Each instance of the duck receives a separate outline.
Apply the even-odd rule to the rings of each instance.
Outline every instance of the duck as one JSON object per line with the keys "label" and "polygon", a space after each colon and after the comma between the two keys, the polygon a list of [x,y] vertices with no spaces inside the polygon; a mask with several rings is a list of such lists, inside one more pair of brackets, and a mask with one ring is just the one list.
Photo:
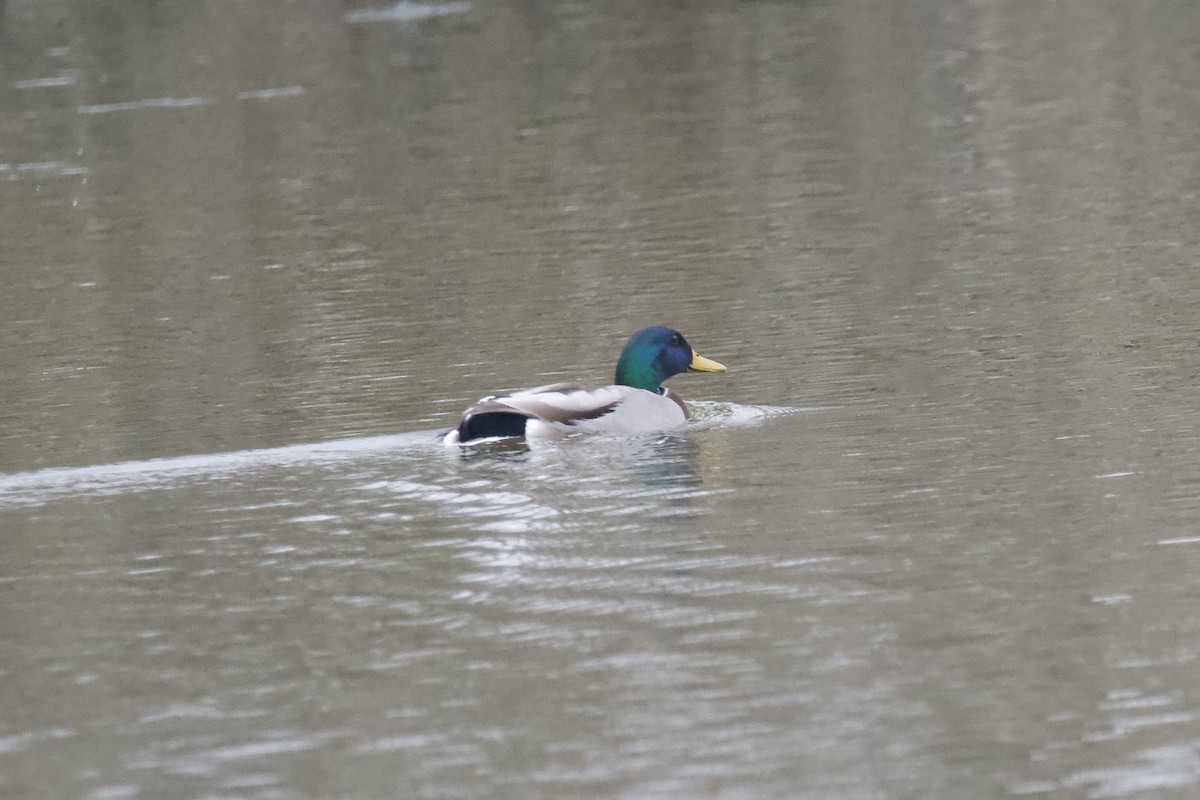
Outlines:
{"label": "duck", "polygon": [[528,440],[557,438],[574,431],[602,432],[624,434],[652,433],[680,428],[690,419],[688,408],[680,397],[661,384],[673,376],[686,371],[710,373],[726,372],[726,366],[699,355],[678,330],[658,325],[639,330],[630,337],[617,360],[614,384],[599,387],[565,383],[558,383],[521,390],[509,394],[485,396],[468,408],[458,426],[444,435],[443,441],[446,446],[463,445],[483,440],[522,438]]}

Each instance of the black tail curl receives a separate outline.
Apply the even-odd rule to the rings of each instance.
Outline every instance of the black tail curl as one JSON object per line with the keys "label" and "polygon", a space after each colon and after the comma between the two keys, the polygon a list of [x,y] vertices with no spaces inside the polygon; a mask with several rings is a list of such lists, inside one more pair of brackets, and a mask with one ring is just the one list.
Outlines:
{"label": "black tail curl", "polygon": [[478,439],[500,437],[522,437],[525,433],[525,428],[528,417],[519,413],[505,412],[487,412],[469,415],[458,425],[459,443],[465,443]]}

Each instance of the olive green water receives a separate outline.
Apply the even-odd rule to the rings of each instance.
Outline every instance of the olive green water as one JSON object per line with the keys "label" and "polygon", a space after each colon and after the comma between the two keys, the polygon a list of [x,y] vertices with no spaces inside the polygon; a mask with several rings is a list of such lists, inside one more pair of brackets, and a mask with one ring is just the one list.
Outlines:
{"label": "olive green water", "polygon": [[[0,790],[6,800],[165,798],[722,798],[1192,798],[1200,795],[1200,102],[1200,9],[1191,3],[595,3],[81,2],[6,2],[0,8]],[[624,337],[651,323],[670,323],[731,372],[673,379],[698,419],[671,436],[579,438],[542,448],[450,452],[434,438],[479,394],[568,378],[607,380]]]}

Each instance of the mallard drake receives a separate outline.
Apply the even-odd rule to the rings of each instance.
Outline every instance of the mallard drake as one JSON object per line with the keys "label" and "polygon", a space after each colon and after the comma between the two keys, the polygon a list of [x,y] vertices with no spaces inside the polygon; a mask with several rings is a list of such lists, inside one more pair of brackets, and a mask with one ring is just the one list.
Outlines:
{"label": "mallard drake", "polygon": [[646,433],[678,428],[690,417],[686,405],[677,395],[661,385],[663,381],[683,371],[720,372],[727,370],[722,364],[698,355],[678,331],[662,326],[654,326],[635,332],[618,358],[614,385],[590,387],[566,383],[547,385],[503,395],[486,396],[467,409],[460,424],[444,436],[445,445],[458,445],[482,439],[510,437],[549,438],[573,431],[600,431],[616,433]]}

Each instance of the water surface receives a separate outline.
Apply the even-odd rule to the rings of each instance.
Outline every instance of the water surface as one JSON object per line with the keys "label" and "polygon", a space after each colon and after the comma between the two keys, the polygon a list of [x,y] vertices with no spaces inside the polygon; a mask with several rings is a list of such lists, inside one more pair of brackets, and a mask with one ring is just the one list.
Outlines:
{"label": "water surface", "polygon": [[[865,3],[209,3],[46,2],[0,6],[0,619],[0,796],[32,798],[1192,798],[1200,789],[1198,358],[1200,130],[1195,91],[1200,13],[1192,4],[913,3],[884,13]],[[480,394],[565,379],[606,380],[629,332],[668,323],[731,372],[672,380],[697,414],[686,430],[648,437],[576,437],[544,447],[442,448],[436,438]]]}

